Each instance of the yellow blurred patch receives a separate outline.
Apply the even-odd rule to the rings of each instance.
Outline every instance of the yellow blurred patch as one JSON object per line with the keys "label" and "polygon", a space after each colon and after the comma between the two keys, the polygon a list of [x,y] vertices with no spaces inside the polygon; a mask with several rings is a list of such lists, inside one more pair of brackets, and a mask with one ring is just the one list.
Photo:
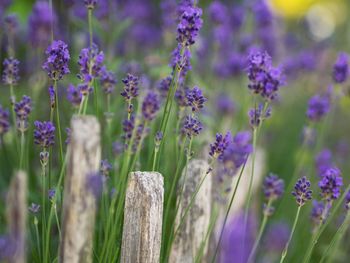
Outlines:
{"label": "yellow blurred patch", "polygon": [[304,15],[313,4],[324,1],[322,0],[270,0],[268,1],[274,11],[278,14],[285,17],[294,18],[300,17]]}

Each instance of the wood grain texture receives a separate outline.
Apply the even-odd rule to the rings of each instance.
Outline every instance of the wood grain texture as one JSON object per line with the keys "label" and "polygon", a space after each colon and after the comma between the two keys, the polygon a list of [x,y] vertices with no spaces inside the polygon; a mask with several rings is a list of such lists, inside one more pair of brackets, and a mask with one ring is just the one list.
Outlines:
{"label": "wood grain texture", "polygon": [[11,240],[10,242],[14,242],[14,246],[16,249],[13,257],[8,261],[11,263],[26,263],[26,234],[27,204],[27,175],[23,171],[19,171],[15,173],[15,174],[11,181],[11,182],[7,196],[7,201],[6,214],[8,223],[9,233]]}
{"label": "wood grain texture", "polygon": [[[211,195],[212,181],[212,175],[210,172],[206,177],[202,185],[195,198],[191,208],[184,219],[184,221],[181,226],[173,243],[170,255],[169,262],[174,263],[191,263],[195,261],[195,258],[200,249],[202,242],[205,238],[210,223],[211,203],[212,199]],[[183,197],[180,199],[179,208],[177,215],[175,225],[176,223],[175,230],[176,229],[187,208],[190,204],[191,198],[208,170],[209,166],[207,162],[203,160],[193,160],[189,162],[187,170],[187,176],[185,176],[185,169],[183,172],[181,185],[184,183]],[[202,255],[206,255],[207,246],[206,244]]]}
{"label": "wood grain texture", "polygon": [[96,201],[94,196],[87,186],[87,178],[93,173],[97,172],[99,168],[101,158],[100,137],[100,126],[96,118],[91,116],[73,116],[71,123],[71,136],[68,151],[67,173],[65,180],[63,207],[63,211],[62,238],[60,246],[60,253],[59,262],[75,263],[88,263],[92,262],[92,250],[96,208]]}
{"label": "wood grain texture", "polygon": [[129,178],[126,195],[124,215],[124,221],[122,245],[121,260],[122,263],[158,263],[160,256],[161,240],[162,224],[163,210],[164,192],[163,179],[162,175],[156,172],[131,172]]}

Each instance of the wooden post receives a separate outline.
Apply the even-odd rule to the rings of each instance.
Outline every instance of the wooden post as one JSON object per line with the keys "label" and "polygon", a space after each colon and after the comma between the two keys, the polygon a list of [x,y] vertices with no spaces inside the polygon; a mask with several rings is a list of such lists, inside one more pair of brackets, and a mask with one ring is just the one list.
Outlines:
{"label": "wooden post", "polygon": [[[203,241],[206,237],[210,221],[211,208],[212,176],[210,172],[206,177],[193,202],[191,208],[187,213],[173,243],[170,255],[169,262],[174,263],[193,263],[200,250]],[[186,171],[184,169],[182,177],[183,182],[180,182],[180,186],[184,183],[183,195],[180,199],[179,208],[176,219],[175,228],[176,229],[189,206],[193,195],[209,169],[209,166],[207,162],[203,160],[193,160],[189,162],[187,169],[187,176],[185,176]],[[204,245],[203,256],[206,256],[207,245]]]}
{"label": "wooden post", "polygon": [[11,181],[11,182],[7,197],[7,212],[6,210],[8,224],[9,228],[9,235],[16,249],[14,255],[9,262],[12,263],[26,263],[26,229],[27,207],[27,178],[26,174],[22,171],[17,171]]}
{"label": "wooden post", "polygon": [[131,172],[129,180],[126,195],[125,203],[123,237],[122,242],[121,263],[159,263],[160,256],[162,225],[164,191],[162,175],[156,172]]}
{"label": "wooden post", "polygon": [[96,208],[96,201],[94,196],[87,186],[87,178],[93,173],[97,172],[99,168],[101,156],[100,139],[100,126],[96,118],[91,116],[73,116],[71,123],[71,137],[68,149],[68,153],[67,172],[65,180],[63,210],[62,239],[60,245],[60,254],[59,261],[73,263],[88,263],[92,262],[92,255],[93,237]]}

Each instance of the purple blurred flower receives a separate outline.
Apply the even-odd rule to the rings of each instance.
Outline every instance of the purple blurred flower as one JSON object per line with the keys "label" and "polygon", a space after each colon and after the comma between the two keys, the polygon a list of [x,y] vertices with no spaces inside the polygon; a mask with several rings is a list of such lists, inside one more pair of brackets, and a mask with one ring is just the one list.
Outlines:
{"label": "purple blurred flower", "polygon": [[18,250],[18,246],[16,241],[14,237],[9,235],[2,235],[4,236],[0,236],[0,261],[3,262],[13,262],[17,261],[15,259],[16,251]]}
{"label": "purple blurred flower", "polygon": [[78,86],[77,89],[73,84],[69,84],[67,88],[67,98],[68,100],[73,106],[78,107],[80,106],[82,99],[82,94]]}
{"label": "purple blurred flower", "polygon": [[117,156],[121,154],[124,150],[125,149],[125,145],[122,143],[117,141],[115,142],[114,142],[112,146],[113,150],[113,153]]}
{"label": "purple blurred flower", "polygon": [[234,258],[234,263],[246,263],[249,255],[253,246],[256,236],[256,218],[250,212],[249,214],[247,222],[246,230],[242,227],[245,223],[245,217],[243,211],[229,221],[229,223],[225,226],[220,253],[220,263],[231,263]]}
{"label": "purple blurred flower", "polygon": [[3,108],[0,103],[0,140],[2,136],[9,131],[10,125],[9,115],[9,111],[8,110]]}
{"label": "purple blurred flower", "polygon": [[95,173],[88,175],[86,181],[86,186],[87,190],[91,192],[97,200],[101,195],[103,190],[104,184],[104,180],[103,176],[99,173]]}
{"label": "purple blurred flower", "polygon": [[263,121],[271,116],[271,107],[267,107],[265,110],[263,104],[258,104],[260,105],[256,108],[253,108],[249,110],[248,114],[250,118],[250,123],[253,128],[255,128],[259,126]]}
{"label": "purple blurred flower", "polygon": [[282,195],[284,191],[284,181],[277,176],[273,174],[269,174],[265,179],[264,181],[263,188],[264,194],[266,199],[274,200],[280,198]]}
{"label": "purple blurred flower", "polygon": [[328,94],[324,95],[319,95],[317,94],[310,99],[308,103],[307,116],[311,121],[320,121],[330,110],[330,106],[331,100],[330,102],[330,97]]}
{"label": "purple blurred flower", "polygon": [[251,133],[247,131],[242,131],[244,132],[239,132],[234,136],[233,140],[225,150],[222,155],[221,161],[223,165],[225,173],[230,175],[234,175],[237,170],[245,163],[250,153],[252,152],[253,148],[251,144]]}
{"label": "purple blurred flower", "polygon": [[199,135],[199,134],[203,128],[203,127],[200,121],[195,117],[190,116],[186,116],[186,117],[183,123],[182,132],[184,134],[189,138]]}
{"label": "purple blurred flower", "polygon": [[98,0],[84,0],[84,3],[87,9],[91,9],[91,10],[95,8],[97,4]]}
{"label": "purple blurred flower", "polygon": [[32,109],[32,102],[31,98],[25,95],[22,98],[22,100],[16,103],[14,107],[17,119],[17,128],[22,132],[23,132],[27,129],[28,123],[29,114],[31,113]]}
{"label": "purple blurred flower", "polygon": [[65,142],[66,145],[67,143],[67,146],[70,142],[71,133],[71,129],[70,128],[66,128],[65,130],[67,135]]}
{"label": "purple blurred flower", "polygon": [[126,141],[131,139],[134,127],[135,127],[135,119],[134,115],[131,115],[130,120],[127,120],[127,119],[122,122],[123,131],[124,131],[123,139],[126,140]]}
{"label": "purple blurred flower", "polygon": [[255,1],[253,8],[253,11],[255,16],[256,24],[262,27],[270,26],[273,21],[273,16],[271,11],[268,6],[268,5],[265,0],[258,0],[260,1]]}
{"label": "purple blurred flower", "polygon": [[218,159],[222,159],[223,155],[224,152],[229,145],[233,142],[233,138],[231,133],[229,132],[227,132],[225,136],[219,133],[216,134],[216,138],[214,143],[210,144],[210,148],[209,155],[215,159],[218,158]]}
{"label": "purple blurred flower", "polygon": [[188,104],[187,100],[186,95],[188,91],[188,88],[186,87],[181,87],[177,89],[175,93],[175,99],[179,107],[183,107],[181,108],[188,106]]}
{"label": "purple blurred flower", "polygon": [[48,56],[47,59],[42,66],[45,71],[47,71],[48,75],[51,79],[56,81],[61,80],[63,76],[69,73],[70,73],[68,66],[69,61],[70,59],[70,55],[68,49],[68,45],[63,42],[64,41],[59,40],[57,41],[53,41],[52,43],[47,49],[45,53]]}
{"label": "purple blurred flower", "polygon": [[178,69],[180,72],[180,82],[182,82],[186,75],[188,71],[192,69],[191,63],[190,61],[191,57],[191,53],[189,49],[187,48],[184,49],[183,52],[181,52],[182,48],[183,47],[179,44],[172,53],[172,55],[170,65],[173,69],[178,68]]}
{"label": "purple blurred flower", "polygon": [[290,229],[288,225],[289,224],[282,223],[278,222],[280,223],[274,223],[267,229],[266,236],[264,240],[264,251],[268,251],[268,253],[280,254],[284,248],[286,243],[287,243],[290,233]]}
{"label": "purple blurred flower", "polygon": [[6,29],[8,34],[13,34],[17,29],[19,24],[17,15],[15,14],[8,14],[4,19]]}
{"label": "purple blurred flower", "polygon": [[312,205],[313,203],[313,206],[311,212],[311,217],[312,223],[316,226],[317,226],[324,222],[325,218],[327,215],[323,214],[327,211],[325,211],[326,206],[324,202],[323,201],[319,201],[313,200]]}
{"label": "purple blurred flower", "polygon": [[44,48],[49,44],[51,32],[51,27],[56,21],[56,17],[50,8],[48,1],[37,1],[33,7],[32,13],[29,17],[28,22],[29,29],[28,30],[28,36],[33,47],[38,48]]}
{"label": "purple blurred flower", "polygon": [[207,99],[204,97],[201,89],[195,86],[193,89],[188,90],[186,94],[187,102],[188,106],[190,106],[192,110],[192,112],[198,112],[203,108],[204,104],[204,101],[205,103]]}
{"label": "purple blurred flower", "polygon": [[16,85],[19,79],[19,69],[18,64],[19,66],[19,62],[17,59],[11,58],[7,58],[9,59],[5,59],[3,63],[3,68],[4,66],[2,78],[3,82],[7,85]]}
{"label": "purple blurred flower", "polygon": [[36,214],[40,211],[40,206],[39,204],[31,203],[31,205],[28,209],[31,213]]}
{"label": "purple blurred flower", "polygon": [[163,99],[167,97],[170,86],[172,81],[172,77],[170,76],[168,76],[159,81],[158,86],[157,84],[157,88],[158,90],[160,95]]}
{"label": "purple blurred flower", "polygon": [[114,90],[117,81],[113,72],[109,71],[104,67],[103,67],[101,71],[100,80],[101,85],[103,89],[106,94],[111,94]]}
{"label": "purple blurred flower", "polygon": [[55,108],[55,99],[56,94],[55,90],[53,86],[49,86],[48,90],[50,102],[50,106],[51,108]]}
{"label": "purple blurred flower", "polygon": [[343,184],[343,179],[342,179],[340,170],[338,168],[334,167],[335,168],[328,168],[322,175],[322,177],[318,184],[321,190],[321,196],[328,201],[334,200],[339,198],[340,194],[340,189]]}
{"label": "purple blurred flower", "polygon": [[348,56],[346,53],[342,52],[338,54],[338,57],[333,67],[333,80],[337,83],[342,83],[346,81],[348,76],[349,71],[348,64]]}
{"label": "purple blurred flower", "polygon": [[310,190],[311,184],[309,180],[304,176],[302,178],[298,179],[294,187],[294,192],[293,190],[292,194],[296,199],[296,201],[299,206],[303,206],[306,202],[307,201],[312,199],[312,190]]}
{"label": "purple blurred flower", "polygon": [[80,67],[80,72],[79,77],[83,82],[88,83],[93,79],[99,77],[101,73],[102,67],[103,69],[104,54],[103,52],[99,50],[96,44],[93,44],[91,48],[85,48],[81,50],[79,57],[78,64]]}
{"label": "purple blurred flower", "polygon": [[271,58],[265,51],[264,53],[257,51],[251,52],[248,58],[248,66],[247,70],[249,81],[248,88],[256,94],[260,94],[263,98],[271,100],[275,99],[280,86],[284,84],[284,77],[280,68],[276,68],[272,66]]}
{"label": "purple blurred flower", "polygon": [[227,7],[221,2],[217,1],[215,1],[211,3],[208,8],[208,13],[212,22],[219,24],[222,24],[228,22],[229,16]]}
{"label": "purple blurred flower", "polygon": [[202,9],[195,7],[191,6],[187,6],[186,8],[185,6],[183,13],[181,14],[179,23],[177,27],[177,41],[181,44],[187,46],[193,45],[194,44],[199,32],[200,28],[202,27],[203,21],[201,18],[202,14]]}
{"label": "purple blurred flower", "polygon": [[327,169],[332,167],[333,165],[332,158],[332,154],[330,150],[328,149],[324,149],[316,156],[315,160],[316,166],[318,173],[319,176],[321,176],[325,173]]}
{"label": "purple blurred flower", "polygon": [[220,115],[230,115],[234,113],[236,108],[234,102],[229,96],[228,94],[222,94],[218,96],[216,100],[216,106],[217,110]]}
{"label": "purple blurred flower", "polygon": [[160,102],[157,94],[152,91],[150,91],[146,96],[143,101],[142,106],[142,114],[146,121],[151,121],[155,118],[158,111],[160,107]]}
{"label": "purple blurred flower", "polygon": [[103,159],[105,160],[101,160],[100,167],[100,171],[104,176],[108,176],[113,167],[112,166],[108,161],[107,159]]}
{"label": "purple blurred flower", "polygon": [[56,190],[53,188],[52,188],[48,190],[48,196],[49,200],[53,200],[53,198],[54,198],[56,194]]}
{"label": "purple blurred flower", "polygon": [[53,145],[54,145],[55,129],[55,127],[52,122],[48,121],[49,122],[45,122],[35,121],[34,124],[35,128],[34,133],[34,143],[41,146],[43,148],[47,148]]}

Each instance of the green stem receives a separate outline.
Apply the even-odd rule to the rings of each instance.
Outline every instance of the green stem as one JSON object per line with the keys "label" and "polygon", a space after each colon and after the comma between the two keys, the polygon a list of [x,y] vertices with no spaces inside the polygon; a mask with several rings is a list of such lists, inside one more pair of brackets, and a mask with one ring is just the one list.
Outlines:
{"label": "green stem", "polygon": [[20,169],[23,169],[24,154],[25,142],[25,138],[24,133],[25,132],[21,131],[21,140],[20,155]]}
{"label": "green stem", "polygon": [[38,220],[36,216],[34,216],[34,224],[36,236],[37,242],[37,247],[40,260],[41,258],[41,252],[40,239],[38,227]]}
{"label": "green stem", "polygon": [[[258,235],[256,239],[247,261],[249,263],[249,262],[253,262],[253,258],[255,255],[257,251],[257,249],[259,245],[264,231],[269,217],[268,213],[264,213],[264,215],[262,223],[259,230]],[[265,209],[266,209],[267,212],[270,208],[272,203],[272,199],[269,199],[269,200]]]}
{"label": "green stem", "polygon": [[43,260],[45,261],[43,262],[49,262],[48,253],[46,253],[46,247],[49,247],[50,240],[45,240],[46,226],[46,183],[46,177],[45,179],[46,173],[45,164],[43,163],[41,164],[42,170],[42,223],[42,233],[43,247],[43,251],[45,251]]}
{"label": "green stem", "polygon": [[334,252],[334,248],[336,248],[335,244],[339,244],[343,237],[349,224],[350,214],[348,211],[347,214],[344,220],[341,225],[337,230],[335,234],[327,248],[323,254],[320,263],[326,262],[325,261],[327,258],[329,254],[331,259]]}
{"label": "green stem", "polygon": [[12,113],[13,128],[14,132],[14,137],[15,149],[17,152],[18,154],[18,140],[16,132],[17,131],[16,129],[17,125],[16,120],[16,116],[15,107],[16,97],[14,92],[14,88],[12,84],[10,84],[10,97],[11,95],[10,101]]}
{"label": "green stem", "polygon": [[301,207],[302,206],[298,206],[298,208],[294,221],[291,233],[290,234],[289,238],[286,244],[284,249],[283,249],[281,257],[280,262],[281,263],[283,262],[287,255],[289,246],[291,241],[297,224],[299,218]]}
{"label": "green stem", "polygon": [[90,53],[91,51],[93,41],[93,37],[92,22],[92,9],[88,9],[88,19],[89,35],[89,39]]}
{"label": "green stem", "polygon": [[218,241],[216,245],[215,252],[211,262],[214,263],[220,246],[223,234],[231,208],[237,191],[238,187],[240,183],[241,178],[246,165],[246,162],[245,162],[242,167],[240,173],[234,190],[231,197],[228,208],[227,208],[223,224],[221,228],[220,235]]}
{"label": "green stem", "polygon": [[63,146],[62,141],[61,126],[60,117],[59,108],[58,95],[57,82],[58,81],[54,80],[55,99],[56,115],[56,126],[58,130],[59,141],[60,157],[61,163],[63,163]]}

